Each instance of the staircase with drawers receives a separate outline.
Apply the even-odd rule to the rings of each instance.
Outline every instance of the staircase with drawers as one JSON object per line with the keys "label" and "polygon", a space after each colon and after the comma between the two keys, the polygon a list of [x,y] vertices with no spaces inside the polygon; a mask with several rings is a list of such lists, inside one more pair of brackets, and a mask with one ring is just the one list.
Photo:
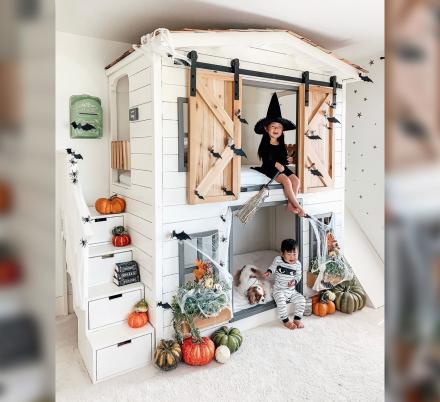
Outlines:
{"label": "staircase with drawers", "polygon": [[93,233],[88,242],[88,269],[84,280],[87,280],[87,308],[84,310],[76,309],[78,320],[78,346],[88,372],[93,382],[98,382],[146,365],[151,361],[154,341],[154,328],[149,324],[141,328],[130,328],[127,323],[127,317],[133,310],[134,305],[144,297],[144,286],[142,282],[119,287],[112,282],[115,263],[133,260],[133,247],[113,247],[111,240],[112,236],[111,231],[116,226],[124,226],[125,214],[102,215],[96,212],[93,208],[89,208]]}

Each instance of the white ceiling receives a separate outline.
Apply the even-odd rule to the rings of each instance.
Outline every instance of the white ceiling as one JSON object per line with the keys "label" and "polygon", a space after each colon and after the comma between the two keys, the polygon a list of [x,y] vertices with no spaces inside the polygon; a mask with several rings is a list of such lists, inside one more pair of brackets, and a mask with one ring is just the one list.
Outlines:
{"label": "white ceiling", "polygon": [[142,35],[150,32],[160,26],[171,30],[185,28],[273,28],[288,29],[308,37],[322,46],[354,61],[358,59],[383,52],[384,46],[384,0],[338,0],[334,1],[320,0],[273,0],[267,1],[257,0],[101,0],[58,0],[56,4],[56,30],[104,39],[132,43],[137,42]]}

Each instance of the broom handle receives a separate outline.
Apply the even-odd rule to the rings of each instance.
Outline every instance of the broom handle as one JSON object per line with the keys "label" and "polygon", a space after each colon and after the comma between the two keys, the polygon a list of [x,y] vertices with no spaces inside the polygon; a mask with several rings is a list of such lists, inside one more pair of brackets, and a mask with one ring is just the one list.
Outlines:
{"label": "broom handle", "polygon": [[266,188],[270,186],[268,185],[272,185],[270,184],[277,178],[280,173],[279,170],[272,178],[265,186]]}

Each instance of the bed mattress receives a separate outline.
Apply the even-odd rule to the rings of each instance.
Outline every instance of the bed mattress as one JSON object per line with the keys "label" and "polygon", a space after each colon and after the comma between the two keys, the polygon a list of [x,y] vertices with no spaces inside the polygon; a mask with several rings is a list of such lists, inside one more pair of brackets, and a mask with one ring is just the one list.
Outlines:
{"label": "bed mattress", "polygon": [[[233,261],[232,273],[233,275],[246,264],[250,264],[254,265],[264,272],[271,264],[273,260],[279,253],[274,250],[261,250],[255,252],[237,255],[234,256]],[[233,287],[233,311],[236,312],[258,305],[250,305],[246,296],[242,295],[234,285]],[[269,292],[267,292],[266,299],[266,303],[273,300],[271,291],[273,287],[273,278],[270,278],[268,286]]]}
{"label": "bed mattress", "polygon": [[[261,185],[265,184],[270,180],[267,176],[252,168],[259,165],[245,165],[241,164],[241,186],[246,187],[256,185]],[[289,165],[290,170],[295,171],[295,165]]]}

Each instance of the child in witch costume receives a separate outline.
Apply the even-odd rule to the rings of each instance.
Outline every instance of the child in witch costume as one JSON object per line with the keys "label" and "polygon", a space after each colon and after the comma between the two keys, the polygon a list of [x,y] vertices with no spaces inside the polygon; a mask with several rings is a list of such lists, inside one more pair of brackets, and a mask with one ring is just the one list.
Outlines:
{"label": "child in witch costume", "polygon": [[288,158],[287,150],[285,145],[284,136],[284,131],[296,129],[295,124],[281,116],[281,111],[277,95],[274,93],[270,102],[266,117],[258,121],[255,126],[254,131],[258,134],[263,135],[258,149],[258,154],[262,162],[262,167],[254,168],[270,178],[274,177],[277,172],[281,172],[275,180],[279,183],[283,185],[284,192],[288,200],[288,210],[302,217],[304,216],[304,212],[296,197],[299,189],[300,183],[298,178],[287,166],[289,162],[293,162],[292,158]]}

